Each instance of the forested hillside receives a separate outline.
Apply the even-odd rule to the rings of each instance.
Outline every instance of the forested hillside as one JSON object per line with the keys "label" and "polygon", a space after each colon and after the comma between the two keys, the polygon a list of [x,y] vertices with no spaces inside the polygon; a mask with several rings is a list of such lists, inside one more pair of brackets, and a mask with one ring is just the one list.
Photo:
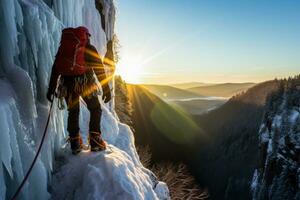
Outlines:
{"label": "forested hillside", "polygon": [[266,111],[259,132],[259,144],[260,154],[259,165],[255,171],[252,183],[253,199],[258,200],[272,199],[273,200],[279,200],[283,199],[288,200],[300,199],[300,76],[296,76],[295,78],[290,78],[287,80],[281,80],[279,89],[271,95],[268,99]]}
{"label": "forested hillside", "polygon": [[209,136],[206,140],[201,137],[198,140],[199,144],[194,150],[197,161],[193,162],[193,168],[197,177],[202,184],[207,185],[210,190],[213,199],[250,199],[251,196],[249,187],[253,172],[256,166],[258,158],[258,139],[257,135],[264,111],[266,99],[268,95],[278,88],[279,81],[271,81],[259,84],[250,89],[246,92],[232,98],[225,104],[219,108],[204,115],[195,117],[200,128]]}

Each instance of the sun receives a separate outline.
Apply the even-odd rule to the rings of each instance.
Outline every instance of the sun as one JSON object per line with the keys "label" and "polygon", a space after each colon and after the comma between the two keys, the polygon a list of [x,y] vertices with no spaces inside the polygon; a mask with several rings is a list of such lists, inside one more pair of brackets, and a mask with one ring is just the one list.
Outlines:
{"label": "sun", "polygon": [[129,54],[124,54],[120,59],[120,61],[117,65],[116,72],[116,74],[121,76],[127,83],[139,83],[141,82],[142,68],[142,60],[140,56],[133,56]]}

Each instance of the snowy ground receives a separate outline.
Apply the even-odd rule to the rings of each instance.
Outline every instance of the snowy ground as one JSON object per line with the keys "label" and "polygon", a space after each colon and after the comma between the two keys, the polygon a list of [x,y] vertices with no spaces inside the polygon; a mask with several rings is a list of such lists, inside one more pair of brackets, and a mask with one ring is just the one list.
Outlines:
{"label": "snowy ground", "polygon": [[[107,199],[124,200],[159,199],[153,188],[153,181],[140,167],[136,167],[129,156],[123,151],[109,144],[107,151],[95,153],[89,151],[80,153],[78,156],[70,156],[70,152],[67,152],[59,158],[62,166],[58,167],[54,177],[52,186],[53,188],[52,199],[73,199],[77,200],[86,199],[96,199],[103,200]],[[166,194],[164,198],[160,199],[167,199]],[[163,197],[164,193],[159,195]]]}
{"label": "snowy ground", "polygon": [[[108,200],[112,199],[119,200],[138,200],[147,199],[151,200],[160,199],[169,199],[169,194],[167,186],[163,183],[158,181],[153,173],[142,166],[140,162],[134,146],[134,139],[131,131],[128,126],[117,121],[109,110],[102,104],[103,111],[101,127],[103,136],[109,144],[107,150],[103,152],[96,152],[84,151],[75,156],[71,154],[69,144],[58,153],[51,191],[52,199],[56,200],[65,199],[87,199]],[[80,123],[81,127],[81,131],[84,141],[87,139],[89,114],[84,105],[81,105],[81,118]]]}

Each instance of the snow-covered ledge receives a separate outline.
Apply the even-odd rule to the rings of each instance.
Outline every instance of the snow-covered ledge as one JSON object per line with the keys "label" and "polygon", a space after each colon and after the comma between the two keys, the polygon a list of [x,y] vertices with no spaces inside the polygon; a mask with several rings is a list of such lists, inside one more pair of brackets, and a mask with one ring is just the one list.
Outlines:
{"label": "snow-covered ledge", "polygon": [[[74,27],[83,25],[89,28],[92,35],[92,42],[103,56],[106,50],[106,40],[113,35],[113,31],[115,16],[115,8],[112,0],[96,0],[103,4],[106,28],[105,32],[101,26],[101,17],[95,6],[95,0],[63,0],[1,0],[0,5],[0,25],[1,29],[0,38],[0,162],[0,199],[8,199],[12,196],[27,170],[33,158],[36,148],[39,143],[49,109],[49,105],[45,97],[51,68],[59,43],[62,28],[70,26]],[[71,155],[68,148],[63,148],[66,136],[65,111],[59,111],[55,104],[47,137],[41,154],[27,183],[20,194],[20,199],[47,199],[51,198],[56,199],[163,199],[169,199],[168,188],[164,183],[158,182],[152,172],[144,168],[140,162],[134,144],[133,134],[128,126],[119,122],[111,111],[102,103],[103,113],[101,124],[103,134],[109,145],[107,152],[91,153],[87,152],[75,157]],[[82,132],[86,138],[88,113],[82,106],[81,120]]]}

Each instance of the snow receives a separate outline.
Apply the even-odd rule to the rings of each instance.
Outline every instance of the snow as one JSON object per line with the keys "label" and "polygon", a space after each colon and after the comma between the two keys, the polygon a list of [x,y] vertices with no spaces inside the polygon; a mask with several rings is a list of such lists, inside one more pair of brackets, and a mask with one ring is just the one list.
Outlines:
{"label": "snow", "polygon": [[1,136],[1,141],[8,141],[2,145],[0,145],[0,159],[6,168],[10,175],[11,176],[13,176],[12,168],[11,163],[12,155],[12,151],[10,147],[10,137],[8,133],[9,133],[9,127],[7,122],[7,118],[6,113],[7,107],[2,104],[6,101],[10,102],[9,101],[13,102],[13,99],[11,98],[13,95],[10,88],[8,84],[4,82],[0,82],[0,86],[2,93],[1,97],[0,118],[0,128]]}
{"label": "snow", "polygon": [[143,172],[142,168],[136,166],[131,158],[128,154],[110,144],[108,148],[105,152],[94,153],[88,152],[81,153],[79,156],[68,156],[68,152],[64,159],[68,164],[63,165],[57,174],[55,174],[53,187],[54,192],[52,198],[55,199],[97,199],[102,200],[109,199],[122,200],[126,199],[135,200],[147,199],[152,200],[159,198],[153,189],[153,184],[149,176]]}
{"label": "snow", "polygon": [[[260,165],[258,169],[255,170],[251,184],[253,199],[261,199],[261,195],[264,194],[271,195],[271,193],[277,190],[284,194],[285,192],[291,195],[295,195],[294,198],[298,199],[300,193],[291,194],[290,191],[281,191],[281,185],[284,184],[294,184],[294,183],[287,183],[291,180],[290,177],[285,177],[283,169],[285,168],[289,168],[291,174],[295,173],[295,184],[298,188],[300,188],[299,174],[300,170],[297,154],[299,153],[299,144],[300,144],[298,128],[299,120],[299,108],[295,106],[292,108],[288,107],[287,98],[283,98],[283,102],[277,107],[275,115],[272,120],[272,125],[271,130],[267,130],[266,126],[266,122],[261,125],[259,132],[260,143],[261,147],[263,143],[268,145],[266,151],[260,153],[265,154],[264,167]],[[278,169],[275,174],[270,175],[268,166],[275,164],[274,168]],[[266,176],[273,180],[270,183],[266,184],[265,176]],[[283,97],[286,97],[287,93],[284,93]]]}
{"label": "snow", "polygon": [[[94,0],[78,0],[75,5],[73,0],[55,0],[51,1],[29,0],[1,0],[0,5],[0,24],[1,28],[0,37],[0,137],[0,199],[10,199],[27,171],[32,161],[41,138],[49,112],[49,104],[46,98],[46,93],[51,69],[60,40],[61,31],[64,27],[84,25],[88,27],[92,35],[91,40],[101,55],[105,54],[107,40],[111,40],[114,34],[115,10],[113,0],[98,0],[104,4],[104,11],[106,30],[102,30],[100,23],[101,17],[96,8]],[[73,199],[72,195],[75,190],[76,199],[169,199],[169,193],[166,184],[158,181],[153,173],[142,166],[135,148],[133,134],[128,126],[119,122],[112,107],[101,102],[103,113],[101,121],[101,129],[104,138],[109,144],[109,148],[106,152],[94,153],[86,152],[76,156],[72,156],[68,146],[64,148],[67,134],[66,127],[66,111],[59,111],[55,100],[46,139],[43,148],[30,176],[19,197],[21,199],[49,199],[52,194],[52,199]],[[85,142],[87,138],[89,114],[82,103],[82,107],[80,122]],[[58,158],[62,158],[64,160],[55,162]],[[54,171],[56,176],[51,176]]]}
{"label": "snow", "polygon": [[272,139],[269,139],[268,144],[267,153],[270,154],[273,152],[273,147],[272,149],[273,142],[272,144]]}
{"label": "snow", "polygon": [[260,139],[261,143],[265,143],[268,142],[270,137],[269,132],[265,131],[263,132],[261,132],[260,137]]}
{"label": "snow", "polygon": [[289,118],[290,123],[294,124],[299,116],[299,112],[296,110],[292,110],[290,115]]}
{"label": "snow", "polygon": [[275,116],[273,120],[272,127],[272,128],[279,127],[282,125],[282,116],[278,114],[278,115]]}
{"label": "snow", "polygon": [[254,192],[257,187],[258,183],[259,173],[257,169],[254,171],[254,173],[251,183],[251,190]]}
{"label": "snow", "polygon": [[[300,172],[300,168],[298,168],[297,173],[298,180],[300,180]],[[300,181],[298,183],[298,188],[300,191]]]}

